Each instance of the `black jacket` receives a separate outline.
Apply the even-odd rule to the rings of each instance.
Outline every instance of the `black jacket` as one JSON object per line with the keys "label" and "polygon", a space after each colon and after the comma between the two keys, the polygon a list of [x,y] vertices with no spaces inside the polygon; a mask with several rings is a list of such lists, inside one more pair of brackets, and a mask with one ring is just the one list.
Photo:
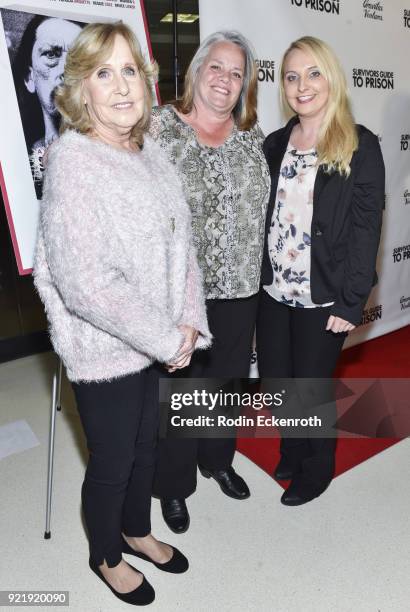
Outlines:
{"label": "black jacket", "polygon": [[[375,266],[380,236],[385,189],[385,170],[378,139],[372,132],[358,124],[359,145],[351,160],[351,173],[347,179],[337,172],[325,173],[321,165],[318,170],[314,187],[312,223],[311,228],[311,297],[315,304],[334,302],[330,312],[356,325],[360,323],[363,310],[372,286],[377,282]],[[264,142],[264,151],[270,170],[272,183],[265,228],[265,241],[262,268],[261,285],[270,285],[274,277],[268,251],[267,241],[276,195],[281,163],[285,153],[293,126],[299,121],[294,116],[285,127],[270,134]]]}

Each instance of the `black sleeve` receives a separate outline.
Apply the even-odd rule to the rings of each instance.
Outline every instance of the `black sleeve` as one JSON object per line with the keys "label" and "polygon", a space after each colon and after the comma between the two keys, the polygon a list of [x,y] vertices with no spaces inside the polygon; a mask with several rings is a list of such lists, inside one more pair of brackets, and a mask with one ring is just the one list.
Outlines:
{"label": "black sleeve", "polygon": [[359,147],[356,158],[357,168],[354,180],[351,210],[351,221],[349,238],[344,271],[344,279],[335,303],[331,309],[331,314],[342,318],[357,326],[361,320],[363,310],[371,289],[375,272],[376,259],[380,238],[385,192],[385,171],[383,159],[378,139],[374,134],[367,130],[360,135]]}

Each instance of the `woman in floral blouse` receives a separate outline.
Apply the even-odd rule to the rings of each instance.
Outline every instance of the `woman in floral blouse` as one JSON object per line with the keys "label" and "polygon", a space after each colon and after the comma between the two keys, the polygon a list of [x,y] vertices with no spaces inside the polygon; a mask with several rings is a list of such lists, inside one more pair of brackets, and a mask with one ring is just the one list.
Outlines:
{"label": "woman in floral blouse", "polygon": [[[357,326],[372,286],[376,281],[375,268],[384,202],[384,165],[377,137],[363,126],[355,125],[350,109],[345,78],[337,58],[327,44],[316,38],[304,37],[291,44],[284,56],[281,71],[281,93],[285,111],[291,118],[286,126],[268,136],[263,146],[272,177],[271,196],[267,214],[261,283],[262,287],[257,327],[258,366],[261,376],[283,378],[324,378],[331,379],[347,333]],[[286,505],[299,505],[308,502],[322,493],[330,483],[334,472],[335,436],[328,432],[328,438],[282,437],[281,459],[275,471],[276,478],[292,481],[280,500]],[[330,402],[325,412],[326,425],[335,425],[334,402]]]}
{"label": "woman in floral blouse", "polygon": [[[218,32],[208,37],[198,49],[187,71],[184,96],[174,103],[153,110],[151,132],[177,168],[193,218],[193,236],[204,281],[209,325],[215,341],[210,349],[193,356],[190,371],[191,377],[247,377],[249,372],[251,346],[256,316],[266,210],[270,184],[269,172],[262,150],[263,136],[256,120],[256,98],[257,76],[253,54],[246,39],[236,32]],[[249,488],[232,467],[236,440],[232,439],[212,439],[160,440],[156,479],[154,490],[161,499],[163,515],[169,527],[177,533],[185,531],[190,524],[185,499],[195,491],[197,464],[205,477],[214,477],[224,493],[236,499],[249,497]]]}

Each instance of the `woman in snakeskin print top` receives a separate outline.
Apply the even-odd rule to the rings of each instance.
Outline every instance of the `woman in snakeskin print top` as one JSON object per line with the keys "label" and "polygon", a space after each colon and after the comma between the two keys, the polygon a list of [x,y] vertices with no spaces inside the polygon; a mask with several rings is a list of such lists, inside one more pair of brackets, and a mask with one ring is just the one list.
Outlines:
{"label": "woman in snakeskin print top", "polygon": [[[196,378],[207,377],[243,378],[248,376],[259,286],[265,218],[270,186],[269,171],[262,151],[263,135],[257,123],[256,108],[257,75],[253,55],[247,40],[237,32],[217,32],[206,39],[195,54],[186,74],[183,98],[153,111],[150,133],[159,143],[175,166],[181,179],[185,196],[190,206],[193,220],[193,236],[204,280],[209,326],[214,338],[213,347],[192,359],[189,375]],[[184,532],[190,524],[185,499],[195,491],[197,464],[203,475],[215,479],[224,493],[236,499],[249,497],[249,488],[232,467],[235,445],[235,433],[231,438],[211,439],[160,440],[156,478],[154,490],[161,499],[164,518],[170,528],[176,532]]]}

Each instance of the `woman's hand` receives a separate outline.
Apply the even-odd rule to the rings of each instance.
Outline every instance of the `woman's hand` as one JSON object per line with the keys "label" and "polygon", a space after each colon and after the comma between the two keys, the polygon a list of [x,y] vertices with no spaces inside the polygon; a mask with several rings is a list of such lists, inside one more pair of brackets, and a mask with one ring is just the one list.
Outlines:
{"label": "woman's hand", "polygon": [[341,318],[336,316],[331,315],[328,320],[326,327],[326,331],[331,331],[335,333],[348,332],[354,329],[356,326]]}
{"label": "woman's hand", "polygon": [[190,362],[192,354],[195,349],[195,345],[199,334],[198,330],[188,325],[177,326],[184,335],[184,341],[178,352],[171,362],[166,365],[168,372],[172,373],[178,369],[181,369],[188,366]]}
{"label": "woman's hand", "polygon": [[179,361],[177,362],[174,361],[172,364],[168,364],[165,366],[168,372],[173,374],[176,370],[185,368],[186,367],[190,364],[192,353],[190,353]]}

